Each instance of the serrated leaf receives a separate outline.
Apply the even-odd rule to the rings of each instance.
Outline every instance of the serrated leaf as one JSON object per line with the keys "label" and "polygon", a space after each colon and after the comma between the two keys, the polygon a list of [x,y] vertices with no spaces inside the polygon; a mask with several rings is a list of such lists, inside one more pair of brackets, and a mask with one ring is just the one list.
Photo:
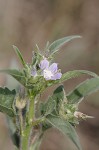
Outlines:
{"label": "serrated leaf", "polygon": [[50,45],[49,44],[48,50],[49,50],[51,54],[53,54],[58,51],[60,47],[64,45],[66,43],[72,40],[73,39],[77,38],[81,38],[81,36],[75,35],[73,36],[69,36],[59,39],[55,41]]}
{"label": "serrated leaf", "polygon": [[91,78],[93,79],[89,79],[85,81],[80,84],[72,91],[67,95],[68,102],[73,104],[78,103],[83,99],[81,98],[85,98],[84,97],[89,95],[97,91],[98,89],[99,91],[99,78]]}
{"label": "serrated leaf", "polygon": [[24,75],[23,72],[19,71],[15,69],[7,69],[3,70],[0,70],[0,73],[5,73],[12,76],[13,77],[20,83],[25,86],[26,86],[26,80]]}
{"label": "serrated leaf", "polygon": [[71,141],[75,144],[78,149],[78,150],[82,150],[79,140],[78,136],[75,130],[72,125],[68,122],[56,116],[51,116],[51,115],[47,117],[47,122],[51,124],[52,126],[56,128],[64,134],[64,135],[69,137]]}
{"label": "serrated leaf", "polygon": [[93,77],[99,77],[98,75],[93,72],[85,70],[72,70],[74,71],[69,71],[63,74],[60,80],[50,81],[47,83],[47,86],[51,86],[58,83],[61,83],[70,79],[74,78],[79,77],[79,76],[84,74],[89,75]]}
{"label": "serrated leaf", "polygon": [[13,45],[13,47],[17,55],[21,61],[21,63],[23,64],[24,68],[26,64],[23,58],[21,53],[17,47]]}
{"label": "serrated leaf", "polygon": [[5,87],[5,89],[4,89],[0,87],[0,112],[2,112],[6,114],[11,117],[12,117],[16,114],[15,113],[13,109],[13,104],[15,97],[16,93],[15,90],[10,91],[9,89]]}

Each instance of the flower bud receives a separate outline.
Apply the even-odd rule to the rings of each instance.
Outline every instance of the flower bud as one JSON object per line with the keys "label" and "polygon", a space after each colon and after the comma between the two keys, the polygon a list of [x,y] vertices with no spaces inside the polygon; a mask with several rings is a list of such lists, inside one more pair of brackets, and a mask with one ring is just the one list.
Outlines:
{"label": "flower bud", "polygon": [[26,105],[26,100],[21,98],[21,100],[18,96],[16,99],[16,107],[19,109],[23,109]]}
{"label": "flower bud", "polygon": [[80,118],[84,119],[91,118],[95,118],[93,116],[89,116],[80,112],[76,111],[75,110],[74,115],[75,117],[79,119]]}
{"label": "flower bud", "polygon": [[83,114],[83,113],[76,111],[75,110],[74,115],[76,118],[82,118]]}

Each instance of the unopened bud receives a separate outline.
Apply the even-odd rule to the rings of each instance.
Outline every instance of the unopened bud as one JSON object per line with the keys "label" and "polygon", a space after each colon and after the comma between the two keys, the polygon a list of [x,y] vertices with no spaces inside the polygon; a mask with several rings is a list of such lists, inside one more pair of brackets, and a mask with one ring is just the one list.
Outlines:
{"label": "unopened bud", "polygon": [[76,111],[75,110],[74,115],[76,118],[81,118],[83,114],[83,113]]}
{"label": "unopened bud", "polygon": [[75,117],[79,119],[80,118],[84,119],[91,118],[95,118],[93,116],[89,116],[80,112],[76,111],[75,110],[74,115]]}
{"label": "unopened bud", "polygon": [[16,98],[16,107],[19,109],[23,109],[26,105],[26,101],[27,100],[23,99]]}

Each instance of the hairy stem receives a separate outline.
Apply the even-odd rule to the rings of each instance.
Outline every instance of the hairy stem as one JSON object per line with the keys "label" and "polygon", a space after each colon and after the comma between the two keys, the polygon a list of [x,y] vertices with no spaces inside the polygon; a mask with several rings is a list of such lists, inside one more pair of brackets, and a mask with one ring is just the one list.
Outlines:
{"label": "hairy stem", "polygon": [[22,111],[23,110],[19,109],[19,116],[20,128],[20,150],[22,149],[22,141],[21,143],[22,139],[23,129],[23,120]]}
{"label": "hairy stem", "polygon": [[29,96],[30,105],[29,103],[29,109],[27,113],[27,121],[24,131],[23,129],[22,139],[21,143],[22,142],[21,144],[22,148],[22,150],[29,150],[30,140],[30,138],[33,126],[32,123],[35,117],[35,109],[34,111],[35,107],[34,109],[34,103],[35,97],[31,95],[33,94],[29,93],[28,97]]}

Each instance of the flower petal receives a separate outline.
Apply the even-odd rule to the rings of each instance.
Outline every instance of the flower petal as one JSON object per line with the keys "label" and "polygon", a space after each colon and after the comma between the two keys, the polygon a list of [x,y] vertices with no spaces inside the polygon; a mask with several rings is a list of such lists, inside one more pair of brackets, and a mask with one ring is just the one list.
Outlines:
{"label": "flower petal", "polygon": [[39,65],[40,69],[44,70],[45,69],[49,67],[49,61],[46,59],[45,59],[41,61]]}
{"label": "flower petal", "polygon": [[46,69],[43,71],[43,75],[46,80],[52,80],[50,79],[54,76],[50,70]]}
{"label": "flower petal", "polygon": [[62,77],[62,73],[60,72],[58,72],[50,79],[55,80],[60,79]]}
{"label": "flower petal", "polygon": [[53,63],[49,68],[49,69],[52,73],[56,73],[58,69],[57,63]]}
{"label": "flower petal", "polygon": [[36,76],[37,74],[36,69],[34,67],[31,72],[32,77],[33,76]]}

